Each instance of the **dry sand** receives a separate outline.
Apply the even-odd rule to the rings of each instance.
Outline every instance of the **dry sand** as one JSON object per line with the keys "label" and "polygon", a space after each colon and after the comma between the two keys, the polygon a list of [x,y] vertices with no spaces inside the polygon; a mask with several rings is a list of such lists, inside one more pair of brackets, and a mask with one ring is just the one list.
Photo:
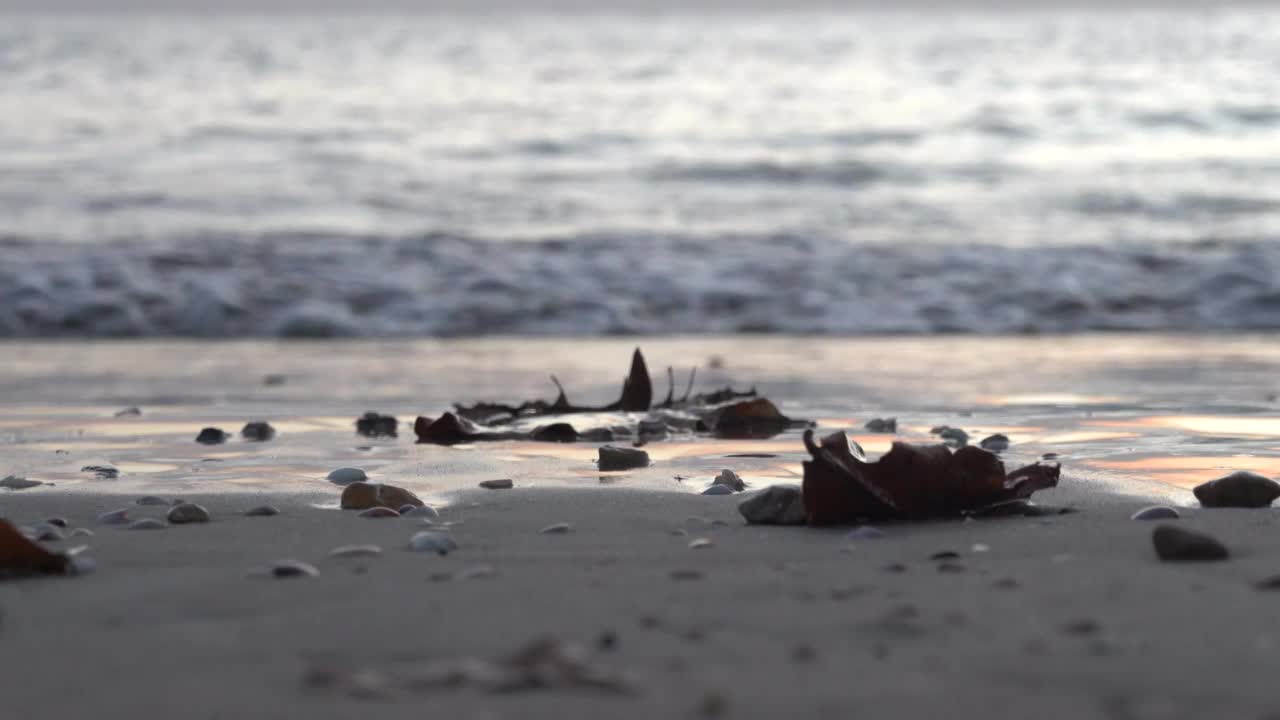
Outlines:
{"label": "dry sand", "polygon": [[[1052,447],[1065,453],[1063,486],[1036,499],[1081,510],[1062,517],[883,526],[883,538],[850,541],[847,529],[747,527],[735,511],[740,497],[696,496],[716,466],[736,467],[750,483],[785,480],[802,454],[794,435],[769,442],[778,459],[728,459],[727,447],[670,448],[650,472],[599,481],[575,445],[544,456],[522,445],[446,449],[381,440],[369,451],[348,429],[358,410],[439,411],[442,391],[383,407],[336,387],[332,404],[307,381],[261,390],[257,375],[324,356],[313,346],[251,348],[250,363],[211,345],[187,398],[163,404],[171,366],[202,351],[152,347],[156,396],[145,397],[143,351],[53,345],[46,375],[36,372],[27,348],[0,347],[9,356],[0,475],[15,471],[56,485],[0,494],[0,514],[23,525],[59,515],[96,533],[60,545],[87,544],[98,569],[88,576],[0,582],[0,717],[344,718],[349,717],[755,717],[1280,718],[1273,680],[1280,646],[1280,593],[1255,590],[1254,583],[1280,573],[1276,510],[1199,510],[1182,486],[1231,466],[1275,462],[1266,376],[1275,368],[1275,341],[1253,339],[1184,363],[1175,352],[1155,362],[1120,348],[1131,339],[1095,340],[1095,355],[1113,358],[1089,383],[1062,381],[1063,361],[1050,340],[1000,347],[1006,358],[1018,351],[1038,382],[1015,381],[1022,396],[1071,393],[1071,401],[983,403],[1015,360],[1005,360],[964,398],[930,401],[906,381],[899,401],[880,400],[859,388],[886,386],[910,367],[869,371],[841,394],[780,379],[789,369],[776,342],[720,341],[731,357],[774,357],[755,370],[763,389],[835,429],[869,417],[911,411],[910,437],[937,420],[984,428],[1016,427],[1014,457],[1024,459]],[[474,689],[353,693],[306,683],[319,670],[390,679],[441,658],[504,656],[543,636],[595,648],[605,634],[616,638],[616,648],[595,652],[592,662],[635,678],[631,695],[560,689],[495,695]],[[437,503],[460,547],[447,557],[404,551],[418,519],[365,519],[334,508],[338,494],[320,470],[367,464],[379,479],[413,488]],[[1136,508],[1156,500],[1182,506],[1182,525],[1212,532],[1232,550],[1227,563],[1160,564],[1150,545],[1151,524],[1127,519]],[[148,492],[206,504],[214,522],[147,532],[95,525],[94,516]],[[198,448],[189,439],[206,421],[305,418],[270,444]],[[321,575],[297,580],[251,577],[251,570],[288,558],[315,563]],[[950,343],[948,367],[981,367],[984,346]],[[348,350],[342,362],[378,375],[378,346]],[[77,470],[96,459],[126,469],[119,481],[94,481]],[[329,559],[331,548],[376,542],[385,553],[366,559]],[[857,346],[807,342],[802,352],[856,357]],[[476,478],[516,476],[514,490],[474,490]],[[114,420],[112,410],[149,399],[142,418]],[[243,517],[242,511],[267,501],[285,511],[277,517]],[[203,473],[201,457],[219,453],[230,468]],[[929,557],[940,550],[960,553],[950,573]],[[531,377],[540,359],[531,351],[512,376]],[[863,354],[894,352],[923,361],[890,344],[866,344]],[[546,536],[540,528],[571,522],[573,533]],[[608,375],[600,369],[589,387],[607,395]],[[70,362],[77,351],[97,358],[92,370]],[[464,397],[513,398],[517,391],[464,393]],[[250,380],[234,385],[236,364],[254,369]],[[133,515],[159,517],[164,509],[135,507]],[[689,549],[699,536],[714,540],[712,548]],[[454,369],[452,399],[463,380]]]}

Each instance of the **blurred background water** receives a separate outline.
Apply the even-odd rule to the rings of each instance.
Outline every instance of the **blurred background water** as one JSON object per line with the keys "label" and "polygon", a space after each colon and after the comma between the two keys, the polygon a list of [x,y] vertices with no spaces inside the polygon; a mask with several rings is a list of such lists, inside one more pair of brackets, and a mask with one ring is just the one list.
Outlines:
{"label": "blurred background water", "polygon": [[830,334],[1272,329],[1280,319],[1280,13],[1168,12],[1033,13],[414,16],[3,16],[0,25],[0,336],[411,336],[770,332]]}

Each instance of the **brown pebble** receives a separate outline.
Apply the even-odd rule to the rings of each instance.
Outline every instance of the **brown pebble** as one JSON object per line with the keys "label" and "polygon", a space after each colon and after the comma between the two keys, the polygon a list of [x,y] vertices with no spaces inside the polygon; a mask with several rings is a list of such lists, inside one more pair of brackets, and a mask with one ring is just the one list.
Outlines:
{"label": "brown pebble", "polygon": [[698,713],[701,717],[714,718],[722,717],[726,714],[728,707],[728,699],[723,693],[716,691],[712,691],[705,694],[699,704]]}
{"label": "brown pebble", "polygon": [[1101,627],[1098,622],[1091,619],[1077,619],[1065,623],[1060,627],[1064,634],[1079,636],[1095,634],[1100,631]]}

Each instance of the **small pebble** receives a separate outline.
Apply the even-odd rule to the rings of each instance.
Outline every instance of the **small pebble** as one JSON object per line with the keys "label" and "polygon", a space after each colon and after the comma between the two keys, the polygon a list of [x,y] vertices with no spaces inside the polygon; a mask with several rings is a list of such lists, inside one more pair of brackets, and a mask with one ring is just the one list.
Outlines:
{"label": "small pebble", "polygon": [[937,566],[938,573],[961,573],[965,571],[965,567],[957,563],[945,562]]}
{"label": "small pebble", "polygon": [[368,477],[364,470],[357,468],[340,468],[328,473],[327,480],[335,484],[344,486],[357,482],[367,481]]}
{"label": "small pebble", "polygon": [[898,425],[896,416],[887,418],[873,418],[864,425],[864,429],[869,432],[876,433],[896,433]]}
{"label": "small pebble", "polygon": [[723,469],[717,477],[713,481],[713,486],[726,486],[730,488],[735,492],[743,492],[746,488],[745,482],[734,471],[727,469]]}
{"label": "small pebble", "polygon": [[361,511],[357,516],[364,518],[396,518],[400,517],[400,513],[388,507],[377,506]]}
{"label": "small pebble", "polygon": [[91,537],[95,534],[89,529],[85,528],[76,528],[71,530],[69,534],[70,537]]}
{"label": "small pebble", "polygon": [[687,536],[688,532],[685,528],[676,528],[671,531],[671,534],[675,536]]}
{"label": "small pebble", "polygon": [[877,539],[885,537],[885,533],[877,528],[865,525],[854,528],[847,535],[847,539],[851,540],[872,539]]}
{"label": "small pebble", "polygon": [[249,422],[241,429],[241,435],[245,440],[255,442],[265,442],[274,438],[276,434],[276,430],[269,424],[265,422]]}
{"label": "small pebble", "polygon": [[697,549],[713,547],[715,542],[712,539],[704,537],[700,537],[691,541],[688,546],[691,549]]}
{"label": "small pebble", "polygon": [[994,453],[1002,453],[1010,447],[1010,440],[1005,434],[995,434],[980,440],[979,446],[984,449]]}
{"label": "small pebble", "polygon": [[1171,525],[1160,525],[1155,528],[1152,535],[1152,541],[1158,557],[1165,562],[1202,562],[1226,560],[1229,556],[1229,552],[1219,541],[1209,535],[1191,531]]}
{"label": "small pebble", "polygon": [[166,528],[167,524],[159,520],[151,518],[143,518],[133,522],[127,526],[129,530],[156,530]]}
{"label": "small pebble", "polygon": [[883,568],[884,571],[894,573],[903,573],[907,571],[907,566],[901,563],[891,563]]}
{"label": "small pebble", "polygon": [[599,650],[606,652],[615,650],[618,646],[619,641],[616,633],[612,631],[604,631],[597,637],[596,646]]}
{"label": "small pebble", "polygon": [[732,488],[725,485],[712,485],[706,489],[700,494],[705,495],[733,495],[735,492]]}
{"label": "small pebble", "polygon": [[409,543],[409,549],[418,552],[432,552],[442,555],[446,555],[458,547],[457,543],[447,533],[436,531],[421,531],[412,536]]}
{"label": "small pebble", "polygon": [[262,516],[274,516],[280,514],[280,510],[274,506],[268,505],[264,505],[254,507],[246,511],[244,514],[251,517]]}
{"label": "small pebble", "polygon": [[430,506],[426,505],[420,506],[406,505],[400,509],[401,515],[407,517],[420,517],[432,520],[439,518],[439,514],[437,510]]}
{"label": "small pebble", "polygon": [[398,421],[396,417],[367,411],[362,417],[356,420],[357,433],[367,437],[397,437],[398,427]]}
{"label": "small pebble", "polygon": [[1177,519],[1181,516],[1176,509],[1166,506],[1151,506],[1140,509],[1131,516],[1131,520],[1154,520]]}
{"label": "small pebble", "polygon": [[381,547],[371,544],[362,544],[358,545],[345,545],[336,548],[329,552],[329,557],[334,558],[343,558],[366,557],[381,555],[382,551]]}
{"label": "small pebble", "polygon": [[34,536],[37,541],[46,542],[54,542],[63,540],[64,536],[60,528],[46,523],[42,523],[34,528]]}
{"label": "small pebble", "polygon": [[142,415],[142,411],[136,407],[130,407],[121,410],[115,413],[114,417],[118,418],[129,417],[136,417]]}
{"label": "small pebble", "polygon": [[68,522],[66,519],[59,517],[55,517],[45,520],[44,522],[49,525],[64,529],[68,527]]}
{"label": "small pebble", "polygon": [[1068,622],[1061,626],[1061,630],[1065,634],[1077,636],[1092,635],[1098,633],[1101,628],[1098,622],[1090,619],[1081,619]]}
{"label": "small pebble", "polygon": [[557,524],[550,525],[540,530],[540,534],[566,534],[572,532],[572,526],[567,523],[555,523]]}
{"label": "small pebble", "polygon": [[109,466],[88,465],[81,468],[81,472],[87,472],[94,473],[97,479],[109,480],[118,478],[119,474],[119,469]]}
{"label": "small pebble", "polygon": [[172,505],[170,501],[157,496],[148,495],[138,499],[135,504],[142,506],[165,506]]}
{"label": "small pebble", "polygon": [[976,543],[971,547],[971,551],[975,553],[985,553],[990,551],[990,546],[982,543]]}
{"label": "small pebble", "polygon": [[116,509],[118,510],[109,511],[101,514],[97,517],[97,521],[102,524],[114,525],[125,524],[129,522],[126,509]]}
{"label": "small pebble", "polygon": [[279,578],[316,577],[319,575],[318,569],[312,565],[298,561],[284,561],[272,567],[270,573],[272,577]]}
{"label": "small pebble", "polygon": [[935,561],[942,560],[952,560],[957,559],[961,556],[953,551],[941,551],[930,556],[930,559]]}
{"label": "small pebble", "polygon": [[210,515],[205,507],[192,503],[184,503],[172,507],[167,514],[167,518],[170,523],[175,524],[206,523],[210,521]]}
{"label": "small pebble", "polygon": [[461,580],[488,579],[494,577],[495,573],[494,569],[490,566],[486,565],[479,565],[461,570],[456,577]]}
{"label": "small pebble", "polygon": [[643,468],[650,465],[650,459],[648,453],[642,450],[605,445],[598,449],[598,469],[604,471],[617,471]]}
{"label": "small pebble", "polygon": [[197,443],[208,445],[215,445],[224,443],[229,438],[229,434],[220,429],[210,427],[201,430],[196,439]]}
{"label": "small pebble", "polygon": [[480,482],[479,487],[486,489],[496,490],[503,489],[512,489],[514,485],[513,481],[510,479],[498,479],[496,480],[489,480]]}

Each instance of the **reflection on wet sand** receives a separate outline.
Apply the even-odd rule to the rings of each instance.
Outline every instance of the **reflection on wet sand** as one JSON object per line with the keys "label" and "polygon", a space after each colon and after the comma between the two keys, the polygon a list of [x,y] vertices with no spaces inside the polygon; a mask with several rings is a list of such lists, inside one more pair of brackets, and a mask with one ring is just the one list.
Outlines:
{"label": "reflection on wet sand", "polygon": [[1237,470],[1247,470],[1269,476],[1280,476],[1280,457],[1263,457],[1248,455],[1160,455],[1138,457],[1127,459],[1096,460],[1087,462],[1085,466],[1133,475],[1160,482],[1189,488],[1204,482],[1218,478]]}

